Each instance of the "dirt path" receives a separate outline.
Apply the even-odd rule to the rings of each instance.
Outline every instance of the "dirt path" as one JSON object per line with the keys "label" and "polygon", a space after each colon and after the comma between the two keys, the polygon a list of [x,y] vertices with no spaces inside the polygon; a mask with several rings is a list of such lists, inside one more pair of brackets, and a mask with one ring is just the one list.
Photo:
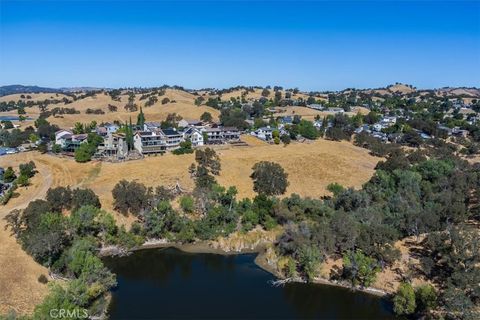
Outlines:
{"label": "dirt path", "polygon": [[31,180],[31,185],[17,189],[18,196],[11,199],[6,206],[0,206],[0,315],[14,310],[17,314],[28,314],[32,312],[35,305],[39,304],[48,292],[47,286],[38,282],[38,277],[43,274],[47,276],[48,270],[34,261],[21,247],[5,228],[5,222],[3,218],[14,209],[24,209],[32,201],[38,199],[44,199],[49,188],[59,186],[69,186],[73,188],[83,186],[87,187],[96,177],[100,172],[102,167],[100,163],[92,163],[80,165],[71,159],[66,159],[46,154],[42,154],[35,152],[29,152],[0,157],[0,167],[12,166],[17,171],[19,164],[34,160],[38,172]]}
{"label": "dirt path", "polygon": [[[17,209],[23,209],[32,201],[38,199],[44,199],[48,190],[52,186],[53,180],[52,173],[49,167],[40,161],[35,158],[36,169],[38,172],[34,178],[36,180],[32,182],[32,186],[25,188],[19,189],[20,196],[11,200],[8,204],[0,209],[0,219],[2,219],[11,211]],[[34,160],[32,155],[26,152],[24,162],[27,162],[31,160]],[[36,183],[37,181],[41,183]]]}
{"label": "dirt path", "polygon": [[[32,185],[27,188],[18,188],[19,196],[12,199],[6,206],[0,207],[0,309],[0,315],[12,311],[18,314],[32,313],[34,306],[42,301],[47,292],[46,285],[39,283],[38,278],[41,274],[48,275],[47,269],[38,264],[27,254],[23,251],[21,247],[5,228],[5,224],[4,217],[12,210],[25,208],[31,200],[44,198],[53,181],[51,171],[48,166],[35,159],[36,166],[38,172],[32,180]],[[3,158],[0,161],[1,166],[11,166],[16,168],[20,163],[24,163],[34,159],[35,155],[28,153],[24,153],[21,157]]]}
{"label": "dirt path", "polygon": [[[177,156],[170,154],[121,163],[104,163],[92,162],[81,164],[70,158],[66,158],[33,152],[0,157],[0,167],[12,166],[17,169],[19,164],[32,160],[36,163],[38,173],[31,180],[31,187],[18,189],[19,196],[13,199],[5,206],[0,208],[0,314],[13,310],[20,314],[31,313],[35,305],[41,302],[47,291],[47,287],[36,280],[42,274],[47,274],[47,270],[38,264],[24,252],[19,244],[4,228],[5,223],[3,217],[12,210],[25,208],[31,200],[44,198],[49,187],[66,186],[91,188],[99,197],[103,208],[108,211],[112,211],[113,205],[112,190],[117,182],[122,179],[138,181],[148,186],[171,185],[178,181],[185,189],[193,189],[193,183],[188,173],[188,168],[195,158],[192,154]],[[222,163],[222,173],[217,179],[222,186],[236,186],[238,190],[238,198],[251,197],[255,195],[250,177],[252,166],[259,161],[274,161],[282,165],[289,175],[290,184],[286,194],[296,193],[302,196],[319,197],[326,194],[326,186],[332,182],[337,182],[345,186],[359,187],[372,176],[376,163],[381,159],[370,156],[367,150],[356,147],[347,142],[334,142],[321,139],[310,143],[292,143],[286,147],[282,145],[269,145],[253,137],[246,137],[249,147],[239,147],[223,146],[217,150]],[[114,214],[119,224],[129,224],[130,220],[119,214]]]}

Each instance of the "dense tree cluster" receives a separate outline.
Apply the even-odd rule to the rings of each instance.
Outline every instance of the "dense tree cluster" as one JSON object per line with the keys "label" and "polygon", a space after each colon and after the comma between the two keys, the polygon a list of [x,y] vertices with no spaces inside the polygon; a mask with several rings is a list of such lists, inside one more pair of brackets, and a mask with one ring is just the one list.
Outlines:
{"label": "dense tree cluster", "polygon": [[[175,241],[187,242],[199,239],[213,239],[235,231],[246,232],[259,225],[268,230],[280,225],[284,230],[276,245],[280,270],[287,276],[302,276],[312,280],[319,275],[319,265],[329,257],[342,257],[343,268],[330,274],[332,278],[347,281],[353,285],[366,287],[372,285],[378,272],[396,261],[400,254],[393,243],[406,237],[428,234],[423,242],[422,265],[416,270],[439,287],[439,291],[428,285],[411,287],[408,276],[393,300],[397,314],[425,315],[433,310],[454,318],[472,318],[478,305],[478,288],[470,284],[480,282],[478,229],[471,225],[479,220],[480,167],[464,161],[454,155],[448,145],[440,144],[435,147],[406,152],[394,146],[382,152],[387,158],[378,164],[375,175],[359,191],[333,183],[327,187],[334,195],[323,199],[300,198],[297,194],[279,200],[273,196],[283,194],[288,183],[286,173],[278,164],[267,162],[258,163],[253,168],[252,178],[258,197],[236,201],[236,189],[232,187],[227,189],[218,185],[215,178],[221,170],[218,156],[210,149],[196,151],[196,164],[191,166],[190,172],[195,181],[195,191],[180,198],[181,213],[174,209],[169,202],[173,197],[171,191],[162,187],[155,193],[139,186],[135,188],[149,199],[140,211],[137,234],[149,238],[165,238]],[[201,219],[189,218],[192,213],[201,213]],[[370,139],[363,142],[371,145]]]}
{"label": "dense tree cluster", "polygon": [[90,132],[89,134],[88,132],[87,142],[85,143],[80,144],[80,146],[75,150],[74,155],[76,161],[81,163],[90,161],[92,157],[95,153],[97,149],[98,146],[103,142],[103,138],[94,132]]}
{"label": "dense tree cluster", "polygon": [[[473,283],[479,283],[480,275],[479,265],[480,249],[478,229],[464,224],[478,218],[480,178],[480,167],[471,165],[449,153],[427,150],[426,156],[415,153],[406,154],[398,148],[384,162],[380,162],[374,177],[359,190],[335,188],[333,197],[317,203],[314,210],[310,209],[309,201],[296,198],[296,207],[291,205],[293,199],[285,198],[277,205],[273,205],[276,221],[287,226],[278,244],[279,254],[293,258],[297,266],[295,271],[303,273],[310,279],[312,266],[330,256],[342,254],[344,263],[343,272],[334,276],[347,279],[355,285],[368,286],[374,281],[375,275],[380,269],[392,264],[399,256],[399,252],[393,247],[394,242],[408,236],[429,235],[424,242],[426,252],[422,254],[422,273],[443,288],[439,298],[442,302],[442,310],[451,316],[474,313],[478,299],[478,287],[468,286]],[[433,306],[424,301],[421,308],[411,303],[415,298],[397,298],[397,305],[404,304],[402,314],[424,313]],[[316,250],[316,254],[304,255],[305,251]],[[280,205],[281,210],[275,207]]]}
{"label": "dense tree cluster", "polygon": [[[283,232],[274,245],[280,271],[287,277],[302,277],[312,281],[319,276],[320,265],[328,258],[343,259],[342,270],[332,270],[331,278],[363,287],[372,286],[379,271],[392,265],[401,255],[394,243],[407,237],[424,238],[418,253],[422,264],[411,271],[423,276],[435,285],[412,286],[411,275],[403,275],[403,281],[393,299],[394,309],[398,314],[415,316],[438,315],[448,318],[476,319],[480,297],[480,249],[478,226],[480,215],[480,166],[470,164],[458,157],[458,150],[464,155],[473,155],[479,151],[480,130],[471,117],[452,109],[452,103],[448,98],[427,94],[419,98],[414,95],[368,93],[351,89],[338,93],[327,93],[328,101],[319,101],[319,93],[312,92],[303,104],[319,103],[349,111],[352,106],[363,105],[371,111],[365,115],[335,114],[312,122],[295,115],[292,123],[279,128],[280,118],[274,119],[271,108],[287,102],[299,90],[286,90],[284,99],[281,87],[262,88],[261,97],[250,103],[246,100],[248,94],[259,88],[243,87],[240,96],[222,100],[222,94],[230,91],[210,89],[212,96],[207,99],[195,92],[195,105],[208,105],[220,111],[220,124],[246,129],[250,126],[246,119],[253,120],[253,127],[274,126],[274,142],[287,144],[299,137],[315,139],[321,136],[331,140],[351,140],[355,130],[364,124],[373,125],[386,115],[398,116],[398,121],[380,132],[400,138],[388,144],[365,132],[355,134],[354,143],[385,159],[377,164],[375,175],[358,190],[332,183],[327,188],[333,195],[320,199],[302,198],[295,194],[282,198],[275,197],[285,194],[288,184],[288,175],[278,163],[260,162],[253,166],[251,176],[257,196],[252,199],[236,200],[237,188],[220,186],[216,180],[222,169],[219,156],[210,148],[195,151],[195,162],[188,168],[195,187],[189,192],[179,186],[151,188],[137,182],[122,180],[113,188],[114,208],[122,213],[134,215],[137,219],[129,232],[117,227],[112,217],[100,209],[98,197],[91,190],[60,188],[48,190],[47,201],[35,200],[25,210],[13,212],[7,216],[7,224],[28,253],[55,272],[72,279],[66,287],[55,287],[45,302],[38,310],[59,304],[89,306],[115,284],[115,279],[103,266],[95,254],[101,246],[113,244],[131,247],[147,238],[184,242],[213,239],[235,232],[247,232],[257,227],[269,230],[277,228]],[[39,105],[43,115],[35,123],[36,128],[1,130],[0,141],[4,146],[16,146],[29,139],[31,134],[48,141],[57,128],[44,119],[49,114],[60,114],[66,110],[47,110],[47,103]],[[146,107],[155,104],[165,87],[153,93],[138,89],[128,89],[128,110],[136,111],[135,94],[141,94]],[[87,143],[82,145],[75,154],[77,161],[88,161],[101,140],[90,132]],[[448,128],[468,129],[469,137],[458,137],[446,142]],[[171,113],[162,124],[162,128],[177,127],[181,117]],[[35,172],[34,164],[21,165],[19,176],[28,178]],[[193,152],[190,141],[185,141],[175,153],[180,154]],[[132,122],[122,127],[132,148]],[[75,125],[75,133],[89,133],[91,125]],[[8,168],[3,178],[13,181],[19,178]],[[29,105],[14,103],[15,108],[22,114]],[[136,125],[142,126],[145,120],[141,107]],[[206,111],[200,119],[206,122],[212,121],[212,115]],[[109,94],[118,101],[122,91],[111,90]],[[160,103],[165,104],[172,102],[166,96]],[[0,107],[11,108],[12,104],[3,103]]]}
{"label": "dense tree cluster", "polygon": [[[42,304],[36,307],[34,317],[43,319],[52,308],[64,308],[70,310],[77,308],[88,308],[91,315],[95,314],[94,304],[106,304],[103,294],[116,285],[115,275],[108,270],[97,255],[100,247],[108,245],[117,245],[128,248],[143,242],[141,238],[125,231],[123,227],[119,229],[111,215],[101,210],[97,196],[89,189],[72,189],[60,187],[48,190],[47,200],[34,200],[23,210],[14,210],[5,217],[7,227],[18,240],[24,250],[32,256],[36,261],[49,268],[52,273],[70,279],[65,285],[55,284]],[[64,215],[63,210],[69,210],[70,215]]]}
{"label": "dense tree cluster", "polygon": [[178,155],[185,154],[189,154],[194,152],[191,141],[187,139],[179,144],[179,148],[176,149],[172,151],[173,154]]}
{"label": "dense tree cluster", "polygon": [[223,126],[227,126],[228,127],[230,126],[235,127],[241,130],[245,130],[249,127],[248,123],[245,121],[247,117],[247,113],[239,108],[235,108],[237,109],[222,109],[220,116],[220,121]]}

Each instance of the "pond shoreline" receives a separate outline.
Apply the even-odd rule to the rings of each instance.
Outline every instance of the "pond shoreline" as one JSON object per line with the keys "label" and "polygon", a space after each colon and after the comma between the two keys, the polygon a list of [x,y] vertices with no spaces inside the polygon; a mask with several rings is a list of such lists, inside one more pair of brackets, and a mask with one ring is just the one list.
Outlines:
{"label": "pond shoreline", "polygon": [[[174,248],[184,252],[195,253],[217,254],[226,256],[244,254],[257,254],[254,260],[255,264],[263,270],[271,274],[279,280],[285,280],[285,278],[279,273],[277,269],[269,264],[266,257],[266,248],[263,244],[254,248],[247,248],[240,250],[226,250],[212,247],[209,241],[199,241],[192,243],[186,244],[171,242],[164,240],[156,240],[154,241],[149,241],[138,247],[133,248],[129,251],[123,252],[115,252],[114,247],[102,248],[100,255],[103,256],[112,256],[129,254],[129,253],[137,251],[159,248]],[[340,287],[354,291],[358,291],[384,298],[388,297],[390,294],[381,290],[369,287],[366,288],[354,287],[348,284],[322,278],[317,278],[311,283]],[[306,282],[301,278],[296,279],[289,279],[290,282]]]}
{"label": "pond shoreline", "polygon": [[[208,241],[185,245],[160,241],[161,243],[139,246],[126,255],[115,257],[104,257],[104,263],[113,273],[117,274],[119,288],[112,291],[113,299],[108,308],[108,313],[111,319],[140,318],[151,318],[158,315],[159,300],[161,301],[164,314],[167,318],[179,316],[187,318],[194,318],[200,314],[202,318],[220,317],[228,319],[232,311],[240,305],[245,306],[235,314],[241,318],[263,318],[341,319],[376,318],[397,320],[393,313],[390,301],[382,297],[335,285],[324,286],[319,281],[307,283],[298,278],[296,281],[277,279],[274,270],[267,270],[260,264],[263,257],[261,248],[243,250],[239,252],[229,250],[225,247],[217,250],[215,241],[210,248]],[[267,245],[265,258],[274,269],[277,261],[271,253],[271,247]],[[181,299],[188,299],[191,307],[185,309]],[[214,301],[220,302],[221,306],[215,311]],[[352,308],[345,308],[346,304]]]}

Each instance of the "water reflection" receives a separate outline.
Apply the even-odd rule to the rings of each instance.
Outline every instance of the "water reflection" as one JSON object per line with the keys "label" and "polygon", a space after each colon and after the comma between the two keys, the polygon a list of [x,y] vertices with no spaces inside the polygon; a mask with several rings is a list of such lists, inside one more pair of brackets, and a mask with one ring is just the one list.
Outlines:
{"label": "water reflection", "polygon": [[293,283],[282,287],[273,287],[267,283],[274,277],[254,264],[255,255],[251,254],[226,256],[211,254],[200,254],[186,253],[172,248],[167,249],[152,249],[139,251],[127,257],[117,258],[105,258],[106,265],[116,273],[119,285],[113,292],[113,297],[109,311],[111,319],[206,318],[306,319],[320,318],[325,319],[382,319],[393,318],[389,304],[379,298],[369,295],[331,286]]}

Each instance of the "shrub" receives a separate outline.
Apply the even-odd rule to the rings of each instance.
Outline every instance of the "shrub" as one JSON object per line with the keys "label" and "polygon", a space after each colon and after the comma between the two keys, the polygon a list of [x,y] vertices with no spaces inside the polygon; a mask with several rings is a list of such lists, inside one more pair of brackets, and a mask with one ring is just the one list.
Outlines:
{"label": "shrub", "polygon": [[268,196],[275,195],[279,195],[284,194],[289,184],[287,179],[288,175],[281,166],[277,163],[265,161],[257,162],[253,167],[253,173],[251,174],[254,184],[254,191],[260,194],[264,194]]}
{"label": "shrub", "polygon": [[87,108],[86,113],[87,114],[105,114],[105,112],[101,109],[99,108],[95,109]]}
{"label": "shrub", "polygon": [[297,125],[298,129],[298,133],[303,137],[309,139],[316,139],[320,136],[318,131],[313,124],[313,122],[305,120],[301,120],[299,124]]}
{"label": "shrub", "polygon": [[144,209],[148,206],[150,198],[150,194],[148,189],[142,184],[138,183],[134,181],[129,182],[125,180],[122,180],[118,183],[117,183],[112,191],[112,193],[114,200],[114,208],[119,211],[125,214],[130,212],[136,215],[140,213]]}
{"label": "shrub", "polygon": [[20,164],[19,168],[20,172],[20,175],[23,175],[27,177],[28,178],[30,178],[34,176],[36,172],[35,167],[36,169],[35,163],[32,161],[29,162],[24,164]]}
{"label": "shrub", "polygon": [[376,277],[376,273],[380,270],[378,266],[377,261],[373,258],[365,255],[362,251],[357,249],[355,252],[349,252],[343,256],[343,276],[351,281],[353,285],[360,285],[364,287],[368,287],[374,282]]}
{"label": "shrub", "polygon": [[19,186],[28,186],[30,184],[28,176],[27,176],[23,174],[19,176],[16,181]]}
{"label": "shrub", "polygon": [[172,151],[172,153],[176,155],[187,154],[193,153],[192,145],[191,141],[187,139],[187,140],[180,143],[179,145],[180,147]]}
{"label": "shrub", "polygon": [[416,306],[415,295],[413,287],[408,283],[401,283],[393,299],[394,307],[394,312],[399,315],[407,315],[415,313]]}
{"label": "shrub", "polygon": [[311,281],[315,278],[317,269],[321,260],[320,252],[316,247],[309,245],[305,245],[300,248],[298,255],[299,264],[307,277],[308,280]]}
{"label": "shrub", "polygon": [[418,287],[415,291],[415,298],[418,311],[424,312],[432,309],[436,307],[437,301],[437,294],[434,287],[428,284],[426,284]]}
{"label": "shrub", "polygon": [[62,150],[61,146],[57,144],[54,144],[52,147],[52,152],[57,153],[57,154],[61,152]]}
{"label": "shrub", "polygon": [[213,118],[210,112],[205,112],[201,115],[200,120],[201,120],[205,122],[210,122],[214,119]]}
{"label": "shrub", "polygon": [[182,209],[185,213],[192,213],[194,209],[194,199],[190,196],[184,196],[180,198],[180,205]]}
{"label": "shrub", "polygon": [[4,193],[3,197],[0,197],[0,204],[4,205],[8,203],[8,201],[12,198],[14,194],[14,191],[17,187],[15,183],[8,191]]}
{"label": "shrub", "polygon": [[344,191],[344,187],[341,185],[337,183],[331,183],[327,186],[327,190],[333,193],[334,196],[336,196],[343,192]]}
{"label": "shrub", "polygon": [[74,153],[74,157],[77,162],[83,163],[87,162],[91,160],[92,154],[91,149],[88,143],[83,143],[76,149]]}
{"label": "shrub", "polygon": [[297,273],[295,260],[290,257],[289,256],[286,266],[286,273],[288,277],[293,278],[297,276]]}
{"label": "shrub", "polygon": [[50,188],[47,192],[46,199],[51,206],[53,211],[57,212],[61,212],[65,209],[70,209],[72,201],[72,192],[69,187],[65,188],[66,187],[58,187],[56,188]]}
{"label": "shrub", "polygon": [[269,215],[266,215],[262,224],[265,228],[267,230],[271,230],[277,226],[277,223],[275,219]]}
{"label": "shrub", "polygon": [[89,205],[97,208],[101,208],[101,204],[99,199],[97,195],[90,189],[76,189],[72,191],[72,210],[76,210],[81,207]]}
{"label": "shrub", "polygon": [[3,180],[7,183],[11,183],[12,182],[17,178],[15,173],[12,167],[8,167],[5,171],[3,176]]}
{"label": "shrub", "polygon": [[43,284],[47,284],[49,282],[47,277],[43,274],[41,274],[38,278],[38,282]]}
{"label": "shrub", "polygon": [[259,224],[260,218],[258,212],[255,210],[247,209],[243,214],[242,218],[242,222],[243,230],[246,231],[252,230],[255,226]]}
{"label": "shrub", "polygon": [[285,145],[286,145],[290,144],[291,140],[290,136],[286,134],[285,134],[281,136],[280,139],[284,144]]}

